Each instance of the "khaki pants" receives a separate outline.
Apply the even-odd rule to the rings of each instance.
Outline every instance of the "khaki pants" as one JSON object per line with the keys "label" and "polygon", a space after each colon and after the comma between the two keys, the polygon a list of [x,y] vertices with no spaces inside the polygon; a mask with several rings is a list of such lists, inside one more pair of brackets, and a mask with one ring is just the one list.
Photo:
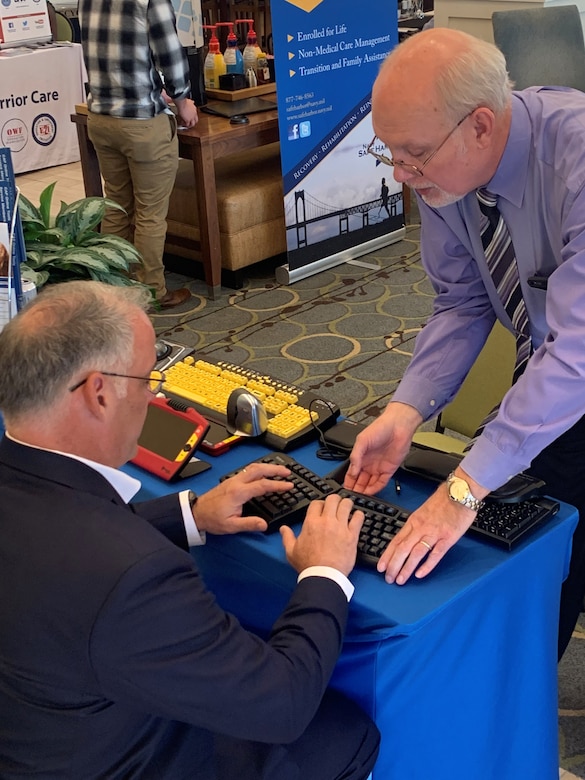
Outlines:
{"label": "khaki pants", "polygon": [[178,144],[175,115],[163,113],[151,119],[124,119],[88,112],[88,135],[95,148],[104,180],[106,196],[124,207],[127,213],[108,209],[102,223],[103,232],[120,236],[132,242],[143,257],[143,265],[136,268],[136,278],[153,289],[158,300],[166,293],[163,260],[169,199],[174,185],[178,163]]}

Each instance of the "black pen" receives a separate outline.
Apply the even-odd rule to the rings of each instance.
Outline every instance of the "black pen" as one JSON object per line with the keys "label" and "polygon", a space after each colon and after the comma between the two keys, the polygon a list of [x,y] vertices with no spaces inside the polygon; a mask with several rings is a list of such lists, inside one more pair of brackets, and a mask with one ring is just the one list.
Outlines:
{"label": "black pen", "polygon": [[396,477],[394,478],[394,482],[395,490],[396,494],[400,494],[401,490],[401,485]]}

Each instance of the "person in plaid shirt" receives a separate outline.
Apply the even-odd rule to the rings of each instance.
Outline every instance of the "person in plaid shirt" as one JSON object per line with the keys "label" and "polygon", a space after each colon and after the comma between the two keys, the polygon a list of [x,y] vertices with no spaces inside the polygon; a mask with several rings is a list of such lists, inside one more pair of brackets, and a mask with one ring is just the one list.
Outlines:
{"label": "person in plaid shirt", "polygon": [[184,303],[191,295],[186,288],[168,291],[165,283],[163,257],[169,198],[173,188],[178,164],[177,120],[168,105],[169,100],[175,103],[180,126],[193,127],[198,121],[197,109],[191,99],[187,59],[177,35],[174,11],[170,0],[79,0],[79,17],[82,43],[89,84],[88,107],[88,135],[96,150],[107,196],[121,205],[126,211],[108,209],[102,223],[102,230],[133,242],[142,255],[143,265],[136,269],[136,277],[152,289],[161,308],[169,308]]}

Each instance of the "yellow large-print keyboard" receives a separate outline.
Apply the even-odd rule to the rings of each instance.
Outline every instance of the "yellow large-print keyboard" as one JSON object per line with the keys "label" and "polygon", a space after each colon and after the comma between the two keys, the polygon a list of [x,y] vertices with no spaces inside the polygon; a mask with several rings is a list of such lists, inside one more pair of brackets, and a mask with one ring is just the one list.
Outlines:
{"label": "yellow large-print keyboard", "polygon": [[299,445],[317,436],[317,429],[324,430],[332,425],[340,414],[339,407],[309,392],[266,375],[262,375],[252,370],[223,361],[215,361],[210,357],[193,353],[164,370],[167,378],[163,387],[164,393],[182,400],[192,406],[206,418],[225,425],[228,397],[234,389],[244,387],[256,395],[264,404],[268,417],[268,428],[262,439],[268,447],[283,451]]}

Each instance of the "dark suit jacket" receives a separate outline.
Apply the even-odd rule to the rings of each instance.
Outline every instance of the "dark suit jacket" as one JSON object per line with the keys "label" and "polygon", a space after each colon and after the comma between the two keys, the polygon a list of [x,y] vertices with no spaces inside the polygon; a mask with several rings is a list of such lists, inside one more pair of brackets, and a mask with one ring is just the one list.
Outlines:
{"label": "dark suit jacket", "polygon": [[296,739],[314,714],[340,652],[348,604],[340,588],[330,580],[313,576],[299,583],[267,643],[246,631],[217,605],[190,557],[176,495],[128,507],[103,477],[79,461],[22,446],[4,438],[0,443],[0,778],[22,777],[89,779],[213,778],[212,731],[245,739],[279,743]]}

